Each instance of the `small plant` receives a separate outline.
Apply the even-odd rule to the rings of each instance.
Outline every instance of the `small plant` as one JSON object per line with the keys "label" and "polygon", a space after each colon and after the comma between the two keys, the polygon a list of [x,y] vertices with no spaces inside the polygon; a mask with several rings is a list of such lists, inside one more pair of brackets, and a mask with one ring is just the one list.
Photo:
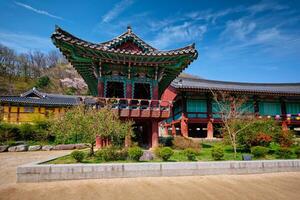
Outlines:
{"label": "small plant", "polygon": [[197,160],[196,159],[197,151],[196,150],[191,148],[188,148],[183,151],[183,152],[185,156],[186,156],[188,160],[193,161]]}
{"label": "small plant", "polygon": [[255,158],[264,158],[267,154],[269,150],[268,148],[260,146],[256,146],[251,148],[251,152]]}
{"label": "small plant", "polygon": [[296,147],[294,151],[298,159],[300,158],[300,146]]}
{"label": "small plant", "polygon": [[170,159],[170,158],[174,153],[174,151],[169,147],[163,147],[155,149],[155,152],[156,156],[160,158],[164,161],[166,161]]}
{"label": "small plant", "polygon": [[212,158],[215,160],[222,160],[224,156],[224,148],[222,147],[223,146],[217,145],[213,147],[211,151]]}
{"label": "small plant", "polygon": [[276,154],[278,158],[288,159],[291,158],[291,157],[293,153],[290,148],[284,147],[282,147],[278,149],[275,153]]}
{"label": "small plant", "polygon": [[84,160],[85,154],[83,151],[76,150],[71,153],[72,158],[73,158],[78,162],[82,162],[83,158]]}
{"label": "small plant", "polygon": [[113,147],[108,147],[100,149],[96,152],[96,154],[95,155],[98,160],[105,161],[113,161],[117,160],[117,150]]}
{"label": "small plant", "polygon": [[192,140],[193,139],[177,136],[175,138],[174,136],[173,143],[173,147],[176,149],[183,150],[187,148],[200,149],[200,142]]}
{"label": "small plant", "polygon": [[140,157],[143,155],[143,152],[141,148],[136,146],[137,147],[132,147],[128,149],[128,155],[130,159],[135,161],[139,161]]}

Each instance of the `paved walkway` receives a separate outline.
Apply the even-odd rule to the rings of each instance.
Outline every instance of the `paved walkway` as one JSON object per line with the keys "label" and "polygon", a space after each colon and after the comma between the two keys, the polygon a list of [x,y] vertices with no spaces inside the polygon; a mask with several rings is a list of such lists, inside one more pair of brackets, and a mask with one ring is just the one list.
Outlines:
{"label": "paved walkway", "polygon": [[251,200],[262,199],[279,200],[299,199],[300,195],[300,172],[278,173],[269,174],[235,175],[204,176],[184,177],[168,177],[146,178],[113,179],[99,180],[62,181],[58,182],[30,183],[16,183],[15,172],[17,165],[35,161],[58,155],[64,154],[65,152],[54,151],[50,152],[35,152],[13,153],[0,153],[0,199],[20,199],[24,200],[29,199],[61,199],[110,199],[115,200],[137,199],[154,200],[158,199],[183,200],[200,200],[202,199],[207,200],[218,199],[227,200],[244,199]]}

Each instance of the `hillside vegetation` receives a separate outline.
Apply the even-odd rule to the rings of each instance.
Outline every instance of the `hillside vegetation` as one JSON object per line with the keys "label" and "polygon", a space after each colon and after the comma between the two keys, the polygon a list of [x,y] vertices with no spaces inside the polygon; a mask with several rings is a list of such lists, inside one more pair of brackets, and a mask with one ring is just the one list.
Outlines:
{"label": "hillside vegetation", "polygon": [[34,87],[38,88],[41,91],[51,93],[70,94],[84,95],[88,94],[87,86],[84,81],[77,72],[63,57],[58,51],[50,51],[48,54],[38,51],[17,54],[14,50],[0,44],[0,95],[18,95]]}

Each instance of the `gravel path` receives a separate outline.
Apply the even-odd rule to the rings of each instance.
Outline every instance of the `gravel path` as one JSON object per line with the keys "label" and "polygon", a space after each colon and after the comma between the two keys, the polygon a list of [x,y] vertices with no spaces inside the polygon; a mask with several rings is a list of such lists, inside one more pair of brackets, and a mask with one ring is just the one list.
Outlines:
{"label": "gravel path", "polygon": [[227,200],[244,199],[251,200],[262,199],[279,200],[300,199],[300,172],[279,173],[244,175],[229,175],[207,176],[180,177],[135,178],[92,180],[63,181],[55,182],[31,183],[16,183],[15,174],[16,166],[20,164],[31,162],[53,156],[65,154],[66,152],[53,151],[51,152],[36,152],[14,153],[0,153],[0,199],[20,199],[24,200],[29,199],[61,199],[110,199],[115,200],[137,199],[154,200],[158,199],[183,200],[200,200],[202,199],[207,200],[218,199]]}

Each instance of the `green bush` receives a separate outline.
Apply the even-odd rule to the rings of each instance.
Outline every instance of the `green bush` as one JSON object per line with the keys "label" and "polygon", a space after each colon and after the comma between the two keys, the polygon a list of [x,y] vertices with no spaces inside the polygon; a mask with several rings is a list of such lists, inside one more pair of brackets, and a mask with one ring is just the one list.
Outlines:
{"label": "green bush", "polygon": [[198,153],[195,149],[189,148],[188,148],[184,150],[183,153],[187,158],[188,160],[192,161],[196,160],[196,157]]}
{"label": "green bush", "polygon": [[23,140],[34,140],[34,136],[36,133],[36,129],[35,131],[34,125],[26,123],[25,124],[21,124],[19,128],[20,128],[20,134]]}
{"label": "green bush", "polygon": [[277,153],[275,153],[278,158],[288,159],[291,158],[293,153],[290,148],[284,147],[279,148],[276,152]]}
{"label": "green bush", "polygon": [[212,158],[215,160],[222,160],[224,156],[224,149],[223,147],[219,145],[215,145],[212,149],[211,152]]}
{"label": "green bush", "polygon": [[170,159],[170,158],[174,153],[174,151],[169,147],[162,147],[160,148],[156,148],[155,151],[155,155],[160,158],[164,161],[166,161]]}
{"label": "green bush", "polygon": [[[239,132],[237,136],[237,141],[238,145],[242,146],[247,150],[249,151],[253,146],[268,146],[271,142],[275,142],[280,143],[282,132],[282,128],[278,123],[277,121],[270,119],[258,119],[251,122],[251,123],[247,128]],[[234,124],[235,129],[238,130],[245,126],[246,125],[242,123],[248,123],[244,121],[241,121],[241,122]],[[224,139],[226,141],[228,141],[228,135],[225,130]]]}
{"label": "green bush", "polygon": [[47,76],[43,76],[39,78],[38,79],[36,82],[35,86],[39,88],[43,88],[48,86],[50,83],[51,82],[49,77]]}
{"label": "green bush", "polygon": [[83,151],[76,150],[71,153],[72,158],[73,158],[78,162],[82,162],[83,158],[84,160],[85,154]]}
{"label": "green bush", "polygon": [[128,149],[128,155],[130,159],[135,161],[139,161],[140,157],[143,155],[143,152],[141,148],[136,146],[137,147],[132,147]]}
{"label": "green bush", "polygon": [[300,158],[300,146],[296,147],[294,151],[298,159]]}
{"label": "green bush", "polygon": [[128,157],[128,149],[124,149],[126,148],[117,150],[117,160],[126,160]]}
{"label": "green bush", "polygon": [[164,137],[159,137],[159,144],[163,146],[170,146],[168,147],[172,146],[173,136],[168,136]]}
{"label": "green bush", "polygon": [[200,147],[200,142],[193,140],[189,138],[179,136],[175,136],[177,137],[174,137],[173,142],[173,148],[176,149],[183,150],[187,148],[192,148],[198,150],[202,147]]}
{"label": "green bush", "polygon": [[95,155],[98,160],[105,161],[114,161],[118,159],[117,149],[113,147],[107,147],[100,149],[96,151]]}
{"label": "green bush", "polygon": [[261,146],[256,146],[251,148],[251,152],[255,158],[262,158],[266,156],[269,150],[268,148]]}
{"label": "green bush", "polygon": [[14,124],[4,123],[6,122],[1,122],[0,125],[0,143],[8,143],[6,142],[11,141],[20,140],[20,133],[19,126]]}

